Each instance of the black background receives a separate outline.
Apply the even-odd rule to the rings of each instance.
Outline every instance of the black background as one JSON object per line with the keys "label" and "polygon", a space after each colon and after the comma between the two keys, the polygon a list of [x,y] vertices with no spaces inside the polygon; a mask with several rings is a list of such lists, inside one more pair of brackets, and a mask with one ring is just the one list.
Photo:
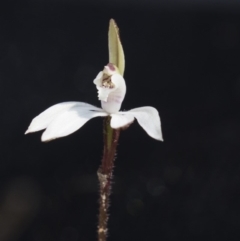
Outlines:
{"label": "black background", "polygon": [[98,183],[96,174],[102,155],[102,118],[92,119],[77,132],[67,137],[47,143],[40,143],[40,132],[25,136],[24,133],[33,117],[52,105],[64,101],[83,101],[100,106],[92,80],[108,61],[107,36],[109,19],[114,18],[119,26],[126,59],[126,72],[127,94],[122,106],[123,110],[144,106],[153,106],[158,109],[161,116],[164,142],[155,141],[148,136],[136,122],[120,135],[110,211],[109,241],[156,240],[169,241],[192,240],[239,240],[240,215],[239,196],[240,175],[239,152],[240,118],[239,112],[240,92],[240,6],[221,1],[217,4],[185,1],[156,2],[152,1],[89,1],[9,1],[0,7],[0,155],[0,241],[87,241],[96,240],[98,201]]}

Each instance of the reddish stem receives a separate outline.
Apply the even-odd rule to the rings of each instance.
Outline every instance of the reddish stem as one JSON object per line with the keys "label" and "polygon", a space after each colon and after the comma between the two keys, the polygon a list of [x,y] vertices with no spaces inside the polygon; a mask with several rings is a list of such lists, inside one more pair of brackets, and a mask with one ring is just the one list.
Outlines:
{"label": "reddish stem", "polygon": [[106,241],[107,237],[107,229],[108,215],[109,201],[109,197],[111,193],[112,178],[113,174],[114,162],[115,154],[120,132],[120,130],[115,130],[110,127],[110,123],[111,117],[106,117],[104,121],[104,150],[103,155],[102,162],[97,174],[98,174],[98,178],[100,183],[100,196],[99,205],[100,203],[99,212],[98,237],[98,241]]}

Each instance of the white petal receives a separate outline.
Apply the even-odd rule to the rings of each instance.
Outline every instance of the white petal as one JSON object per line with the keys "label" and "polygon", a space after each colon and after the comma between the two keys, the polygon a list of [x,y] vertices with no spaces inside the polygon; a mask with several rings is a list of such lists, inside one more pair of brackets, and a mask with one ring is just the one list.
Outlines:
{"label": "white petal", "polygon": [[122,75],[115,73],[117,74],[114,74],[111,76],[111,80],[114,84],[116,88],[120,88],[119,87],[121,88],[124,87],[125,89],[126,84],[125,86],[125,81]]}
{"label": "white petal", "polygon": [[111,114],[111,120],[110,124],[113,129],[117,129],[128,125],[132,123],[134,120],[134,116],[132,115],[127,115],[127,113],[120,113],[122,112],[115,114]]}
{"label": "white petal", "polygon": [[146,131],[148,135],[155,139],[163,141],[160,118],[158,112],[155,108],[151,107],[140,107],[131,110],[127,112],[123,112],[123,113],[127,113],[134,116],[137,120],[141,127]]}
{"label": "white petal", "polygon": [[74,107],[78,107],[84,109],[89,109],[97,111],[97,110],[101,110],[101,109],[86,103],[82,102],[64,102],[52,106],[47,109],[43,112],[34,118],[30,124],[27,131],[26,130],[25,134],[42,130],[46,128],[57,116]]}
{"label": "white petal", "polygon": [[100,71],[96,77],[93,82],[94,84],[99,86],[100,85],[101,85],[103,75],[103,71]]}
{"label": "white petal", "polygon": [[76,131],[81,127],[89,120],[95,117],[100,116],[107,116],[107,113],[103,112],[101,109],[96,111],[92,111],[92,110],[86,108],[82,108],[78,106],[75,106],[57,116],[48,126],[42,136],[42,141],[49,141],[57,138],[66,136]]}

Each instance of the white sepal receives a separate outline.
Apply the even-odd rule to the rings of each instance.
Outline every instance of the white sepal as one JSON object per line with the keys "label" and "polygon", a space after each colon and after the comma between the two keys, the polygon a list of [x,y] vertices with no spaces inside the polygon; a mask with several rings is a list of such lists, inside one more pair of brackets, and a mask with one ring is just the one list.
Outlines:
{"label": "white sepal", "polygon": [[130,115],[133,115],[137,120],[140,126],[146,131],[148,135],[155,139],[162,141],[163,141],[162,133],[161,128],[161,123],[160,118],[158,112],[155,108],[151,107],[138,107],[140,108],[135,108],[128,111],[129,112],[123,112]]}
{"label": "white sepal", "polygon": [[90,108],[91,107],[100,109],[89,104],[81,102],[75,102],[71,101],[73,102],[65,102],[53,105],[41,113],[33,119],[28,128],[25,134],[42,130],[46,128],[52,120],[62,113],[75,106],[83,107],[84,108],[88,107]]}
{"label": "white sepal", "polygon": [[98,115],[100,116],[106,116],[106,113],[103,112],[102,109],[96,107],[92,105],[82,102],[64,102],[52,106],[47,109],[43,112],[34,118],[30,124],[27,131],[26,130],[25,134],[42,130],[46,128],[54,121],[60,116],[64,114],[65,113],[71,113],[71,111],[79,110],[78,111],[79,114],[83,112],[92,112],[93,114],[98,113],[102,113]]}
{"label": "white sepal", "polygon": [[102,116],[107,116],[107,114],[101,110],[102,109],[93,111],[92,109],[82,108],[78,106],[75,106],[57,116],[47,127],[43,134],[42,135],[41,140],[44,141],[49,141],[57,138],[66,136],[71,134],[76,131],[83,126],[86,122],[95,117]]}

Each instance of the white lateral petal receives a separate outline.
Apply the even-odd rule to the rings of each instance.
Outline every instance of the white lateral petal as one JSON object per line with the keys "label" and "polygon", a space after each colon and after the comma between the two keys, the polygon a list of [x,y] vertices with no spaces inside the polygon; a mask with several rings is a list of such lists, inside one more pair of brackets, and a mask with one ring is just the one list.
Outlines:
{"label": "white lateral petal", "polygon": [[100,71],[96,77],[93,82],[94,84],[100,86],[102,81],[103,73],[103,71]]}
{"label": "white lateral petal", "polygon": [[44,132],[41,138],[42,141],[49,141],[57,138],[66,136],[71,134],[76,131],[80,128],[89,120],[95,117],[102,116],[107,116],[107,113],[103,112],[101,109],[96,111],[92,111],[88,109],[84,108],[79,108],[79,106],[75,106],[57,116],[48,126],[46,130]]}
{"label": "white lateral petal", "polygon": [[47,109],[43,112],[34,118],[30,124],[27,131],[26,130],[25,134],[42,130],[46,128],[57,116],[74,107],[76,107],[84,109],[95,110],[93,111],[101,110],[101,109],[86,103],[82,102],[64,102],[52,106]]}
{"label": "white lateral petal", "polygon": [[141,127],[146,131],[148,135],[155,139],[163,141],[162,133],[161,128],[161,123],[160,118],[158,112],[155,108],[151,107],[140,107],[131,110],[127,112],[123,112],[123,113],[127,113],[134,116],[137,120]]}
{"label": "white lateral petal", "polygon": [[128,125],[132,123],[134,120],[134,116],[132,115],[128,115],[125,113],[118,113],[116,114],[111,114],[111,120],[110,124],[113,129],[117,129]]}
{"label": "white lateral petal", "polygon": [[120,76],[122,75],[115,73],[117,74],[113,74],[111,77],[111,80],[114,84],[116,88],[121,88],[121,92],[122,91],[124,92],[124,96],[126,91],[126,86],[125,81],[123,77],[124,76]]}

